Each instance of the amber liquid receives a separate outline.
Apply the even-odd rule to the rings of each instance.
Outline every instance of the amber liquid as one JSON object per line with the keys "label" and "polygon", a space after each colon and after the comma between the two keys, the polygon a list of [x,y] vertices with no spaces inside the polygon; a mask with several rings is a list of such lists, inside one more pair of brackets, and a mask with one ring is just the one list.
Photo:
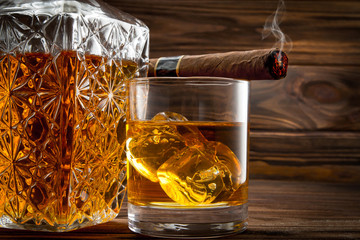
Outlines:
{"label": "amber liquid", "polygon": [[123,152],[124,145],[118,144],[116,126],[125,112],[126,94],[125,81],[133,76],[137,69],[135,63],[119,63],[103,57],[93,56],[80,57],[75,52],[63,51],[55,57],[47,54],[35,53],[12,55],[0,55],[0,209],[0,218],[18,225],[34,224],[69,230],[86,221],[103,222],[115,217],[119,210],[125,190],[122,184],[124,179],[125,163]]}
{"label": "amber liquid", "polygon": [[[213,141],[220,142],[229,147],[236,156],[241,167],[241,184],[236,190],[229,195],[223,194],[226,198],[216,198],[212,203],[187,206],[187,204],[181,203],[179,204],[169,197],[156,179],[150,179],[139,173],[133,165],[128,160],[128,202],[134,205],[147,206],[156,206],[182,208],[183,207],[192,207],[233,206],[246,203],[248,198],[248,180],[247,157],[248,128],[246,123],[187,122],[178,122],[158,123],[150,121],[129,121],[127,124],[127,135],[128,141],[132,138],[136,138],[139,134],[144,135],[159,132],[159,129],[164,129],[164,125],[170,128],[182,128],[186,127],[197,128],[206,139],[199,139],[202,141]],[[153,151],[150,147],[144,154],[144,159],[146,159],[146,155]],[[158,168],[159,163],[146,163],[150,166],[155,164]],[[180,175],[193,174],[187,173],[185,169]],[[165,140],[161,138],[158,138],[160,142]],[[155,152],[159,150],[154,147]],[[235,175],[240,173],[232,173]],[[177,144],[178,147],[182,144]]]}

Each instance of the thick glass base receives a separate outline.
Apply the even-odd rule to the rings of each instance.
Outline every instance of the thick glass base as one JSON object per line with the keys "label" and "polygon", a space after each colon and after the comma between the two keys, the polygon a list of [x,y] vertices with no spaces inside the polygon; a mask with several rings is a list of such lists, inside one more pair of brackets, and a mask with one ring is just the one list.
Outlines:
{"label": "thick glass base", "polygon": [[212,237],[214,238],[237,233],[244,231],[247,227],[248,206],[245,204],[237,206],[224,206],[197,208],[169,208],[149,206],[138,206],[128,203],[128,221],[130,230],[142,234],[156,237],[177,238],[207,238]]}
{"label": "thick glass base", "polygon": [[14,222],[9,216],[3,215],[0,219],[0,227],[5,228],[14,229],[29,230],[33,231],[56,232],[65,232],[74,230],[95,225],[102,223],[107,222],[113,219],[117,216],[116,212],[112,211],[112,212],[102,215],[103,218],[100,217],[91,219],[91,220],[84,218],[81,222],[75,221],[70,224],[58,224],[54,223],[50,224],[44,220],[36,221],[31,219],[25,222]]}

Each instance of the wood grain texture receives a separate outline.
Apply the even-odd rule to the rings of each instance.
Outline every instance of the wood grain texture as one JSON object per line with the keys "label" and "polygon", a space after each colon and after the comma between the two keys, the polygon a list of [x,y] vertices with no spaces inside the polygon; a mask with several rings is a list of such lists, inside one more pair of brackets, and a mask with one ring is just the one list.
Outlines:
{"label": "wood grain texture", "polygon": [[[256,180],[251,180],[249,188],[249,227],[244,233],[222,238],[221,239],[321,239],[360,239],[360,206],[357,201],[360,197],[360,185],[335,183],[301,182],[292,181]],[[126,206],[123,207],[120,217],[108,223],[71,232],[63,233],[44,233],[6,229],[0,229],[0,239],[102,239],[106,240],[115,239],[158,239],[132,233],[127,227],[126,212]]]}
{"label": "wood grain texture", "polygon": [[[223,1],[205,0],[124,0],[120,1],[114,0],[106,0],[106,2],[140,19],[149,26],[151,39],[150,56],[155,57],[188,54],[200,54],[204,53],[259,49],[272,47],[276,41],[272,36],[262,41],[261,33],[266,20],[277,8],[278,0],[262,0],[249,1],[227,0]],[[287,0],[286,5],[286,12],[280,26],[281,30],[291,38],[293,47],[289,53],[290,65],[305,65],[360,66],[360,1],[326,1],[322,0],[306,1],[295,1]]]}
{"label": "wood grain texture", "polygon": [[250,179],[260,178],[264,179],[268,178],[275,179],[290,179],[319,181],[338,182],[349,182],[360,183],[360,132],[333,132],[329,131],[307,132],[277,132],[251,131],[250,136]]}
{"label": "wood grain texture", "polygon": [[258,130],[286,131],[291,130],[322,131],[330,131],[328,130],[341,131],[360,130],[360,68],[356,67],[339,67],[317,66],[290,66],[288,72],[286,79],[279,81],[269,81],[251,82],[251,128]]}
{"label": "wood grain texture", "polygon": [[360,121],[360,70],[356,67],[301,66],[289,67],[288,76],[284,81],[272,81],[252,82],[251,88],[250,145],[250,177],[259,178],[313,180],[327,181],[360,182]]}

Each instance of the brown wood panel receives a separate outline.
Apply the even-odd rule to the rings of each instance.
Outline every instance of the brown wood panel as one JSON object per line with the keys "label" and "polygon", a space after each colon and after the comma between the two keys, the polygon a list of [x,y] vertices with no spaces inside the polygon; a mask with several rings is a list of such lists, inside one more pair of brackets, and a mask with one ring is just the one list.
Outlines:
{"label": "brown wood panel", "polygon": [[[360,199],[360,186],[355,184],[284,181],[263,180],[251,180],[249,187],[249,224],[248,229],[244,233],[222,238],[220,239],[338,239],[360,239],[360,207],[358,199]],[[102,239],[106,240],[115,239],[158,239],[132,233],[127,227],[126,212],[126,206],[125,204],[119,217],[111,222],[83,229],[65,233],[44,233],[6,229],[0,229],[0,239]]]}
{"label": "brown wood panel", "polygon": [[358,67],[297,66],[292,66],[286,79],[279,81],[270,81],[252,82],[250,126],[250,173],[253,178],[288,179],[330,181],[360,182],[360,117],[360,83],[359,79],[360,71]]}
{"label": "brown wood panel", "polygon": [[360,80],[359,82],[360,71],[360,67],[334,67],[312,66],[289,66],[288,75],[285,79],[278,81],[251,81],[251,128],[258,130],[287,131],[290,130],[323,131],[327,131],[331,130],[340,131],[360,130]]}
{"label": "brown wood panel", "polygon": [[[194,54],[266,48],[272,47],[276,40],[272,37],[262,40],[261,34],[266,19],[277,9],[278,0],[259,1],[261,0],[248,1],[228,0],[224,1],[204,0],[124,0],[120,1],[114,0],[106,0],[106,2],[142,20],[149,26],[151,39],[150,52],[152,57],[188,54]],[[285,1],[286,9],[283,21],[279,27],[292,39],[293,47],[291,52],[289,52],[290,64],[297,65],[345,65],[360,66],[360,1],[333,1],[315,0],[313,1]]]}
{"label": "brown wood panel", "polygon": [[259,178],[266,179],[289,179],[321,181],[336,182],[349,182],[360,183],[360,132],[338,132],[328,131],[295,132],[251,131],[250,136],[250,162],[249,166],[251,179]]}

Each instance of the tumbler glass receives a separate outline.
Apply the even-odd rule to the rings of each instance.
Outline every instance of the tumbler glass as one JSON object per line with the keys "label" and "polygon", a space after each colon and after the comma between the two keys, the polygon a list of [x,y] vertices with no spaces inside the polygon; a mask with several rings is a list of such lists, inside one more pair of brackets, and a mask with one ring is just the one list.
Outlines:
{"label": "tumbler glass", "polygon": [[129,93],[126,126],[126,148],[128,163],[127,174],[128,184],[128,217],[129,227],[132,231],[151,236],[192,238],[217,237],[243,231],[247,228],[248,170],[248,134],[249,130],[248,119],[249,81],[224,78],[206,77],[154,77],[132,79],[129,83]]}

